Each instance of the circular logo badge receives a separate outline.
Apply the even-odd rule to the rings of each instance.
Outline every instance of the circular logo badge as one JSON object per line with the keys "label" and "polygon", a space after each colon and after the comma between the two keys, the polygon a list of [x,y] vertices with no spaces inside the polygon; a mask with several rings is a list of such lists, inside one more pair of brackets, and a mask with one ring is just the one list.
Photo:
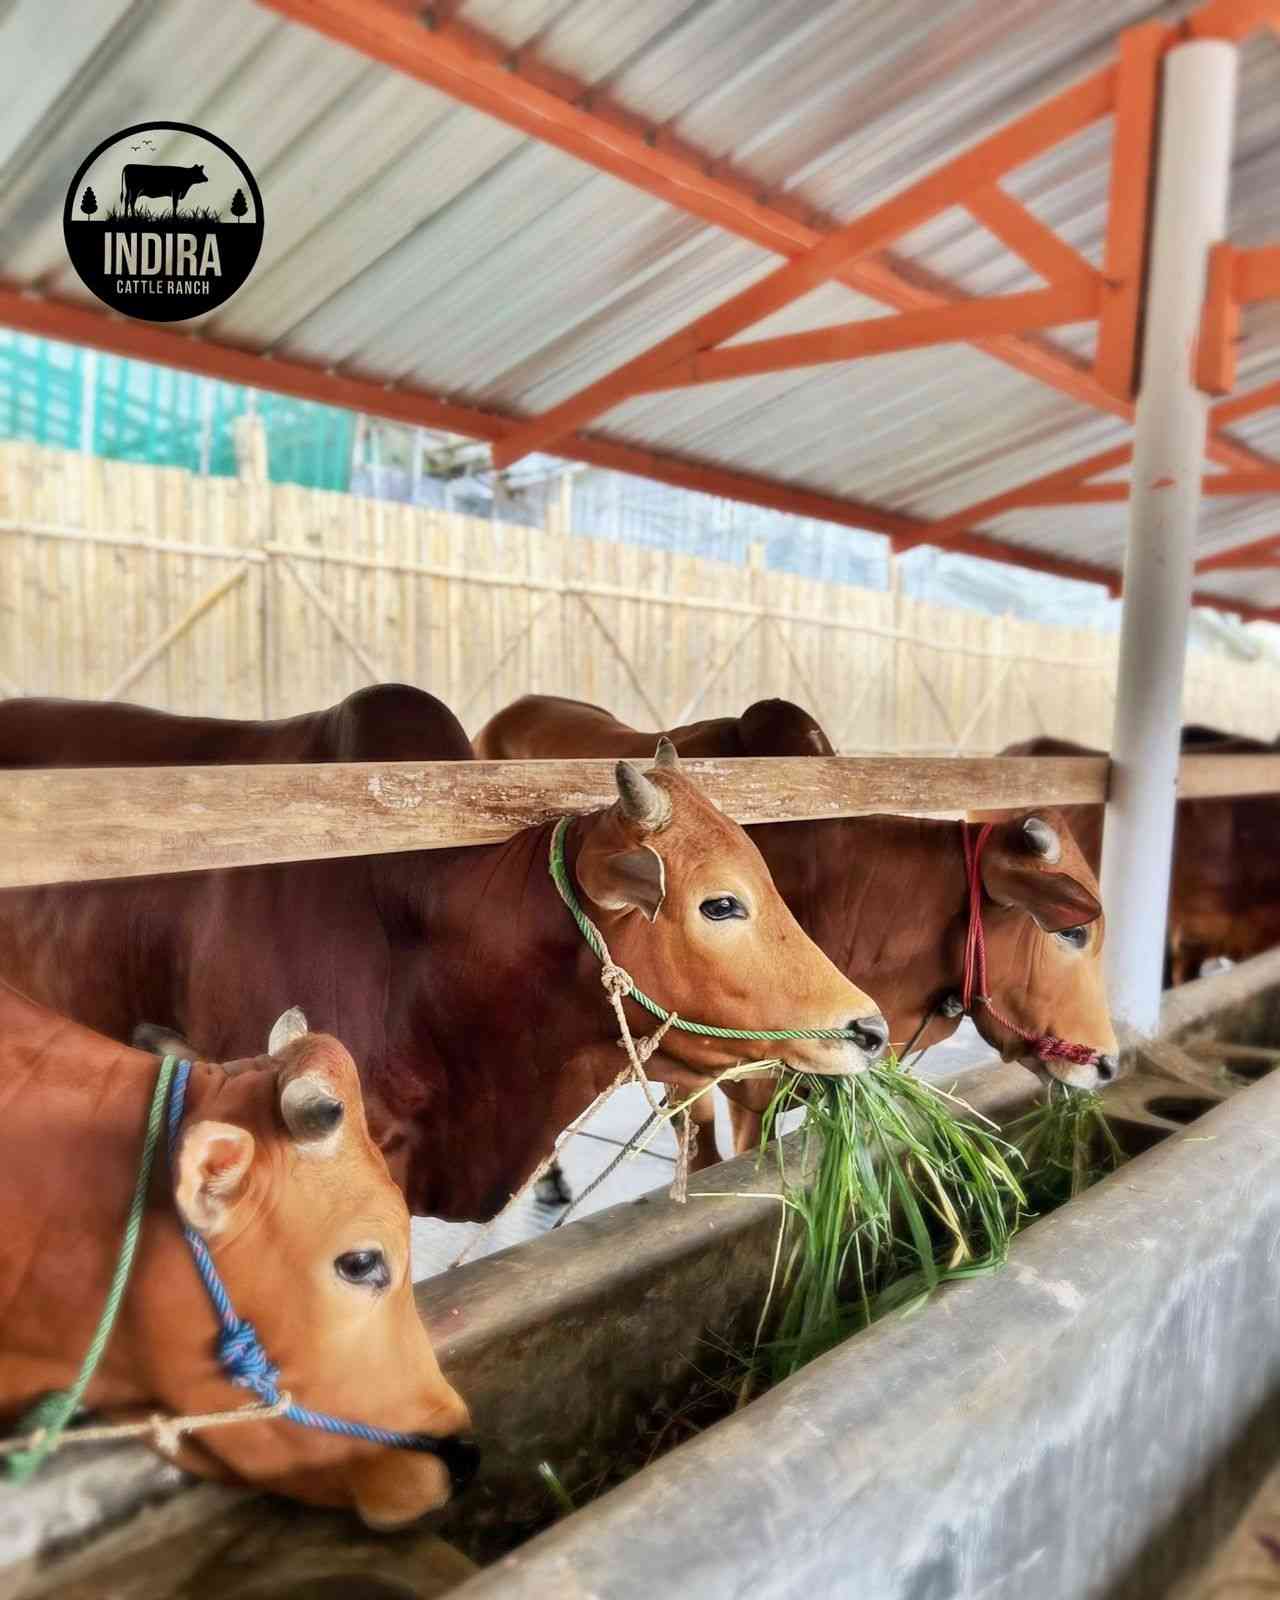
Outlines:
{"label": "circular logo badge", "polygon": [[204,130],[178,122],[154,122],[126,128],[99,144],[79,167],[68,189],[64,207],[64,236],[71,263],[88,289],[111,309],[145,320],[171,322],[201,316],[224,304],[246,281],[258,257],[265,229],[261,193],[247,165],[227,143]]}

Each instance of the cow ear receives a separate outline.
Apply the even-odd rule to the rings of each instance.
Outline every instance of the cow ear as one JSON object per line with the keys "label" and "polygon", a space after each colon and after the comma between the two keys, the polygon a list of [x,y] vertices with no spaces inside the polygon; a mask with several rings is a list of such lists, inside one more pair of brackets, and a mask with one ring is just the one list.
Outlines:
{"label": "cow ear", "polygon": [[175,1195],[178,1211],[187,1225],[205,1237],[213,1237],[223,1230],[245,1188],[255,1149],[254,1139],[246,1129],[215,1121],[200,1121],[185,1129],[178,1156]]}
{"label": "cow ear", "polygon": [[610,910],[639,910],[651,922],[655,921],[665,898],[665,869],[662,859],[651,846],[641,845],[625,851],[598,854],[584,851],[579,860],[577,870],[580,886],[593,903]]}
{"label": "cow ear", "polygon": [[981,857],[981,873],[984,891],[995,904],[1026,911],[1045,932],[1054,932],[1094,922],[1103,912],[1094,889],[1075,874],[1084,869],[1062,864],[1062,850],[1055,832],[1036,818],[1036,829],[1017,824],[999,829],[991,838]]}

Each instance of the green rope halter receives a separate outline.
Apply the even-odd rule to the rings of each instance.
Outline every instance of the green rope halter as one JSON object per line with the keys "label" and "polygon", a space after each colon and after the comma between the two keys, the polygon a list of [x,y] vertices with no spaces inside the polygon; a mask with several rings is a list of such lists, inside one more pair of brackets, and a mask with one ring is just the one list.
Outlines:
{"label": "green rope halter", "polygon": [[149,1107],[143,1150],[126,1221],[122,1245],[101,1316],[76,1378],[68,1388],[45,1395],[19,1422],[19,1435],[38,1434],[37,1441],[27,1449],[7,1455],[5,1470],[12,1482],[26,1482],[57,1447],[59,1439],[83,1400],[113,1331],[126,1291],[142,1223],[156,1148],[161,1134],[163,1114],[176,1063],[174,1056],[164,1057]]}
{"label": "green rope halter", "polygon": [[[738,1029],[690,1022],[669,1012],[639,989],[625,973],[629,996],[654,1016],[680,1031],[713,1038],[772,1041],[777,1040],[858,1040],[853,1029]],[[552,832],[549,856],[549,869],[552,880],[587,943],[603,965],[615,966],[599,930],[583,909],[571,885],[564,852],[564,839],[572,817],[562,816]]]}

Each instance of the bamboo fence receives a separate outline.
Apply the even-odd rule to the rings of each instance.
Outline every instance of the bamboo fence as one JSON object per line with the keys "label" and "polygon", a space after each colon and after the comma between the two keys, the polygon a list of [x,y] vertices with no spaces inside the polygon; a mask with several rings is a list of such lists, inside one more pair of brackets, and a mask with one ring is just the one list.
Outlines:
{"label": "bamboo fence", "polygon": [[[318,708],[371,681],[406,680],[439,694],[473,733],[497,709],[526,691],[562,693],[602,704],[633,725],[651,730],[740,709],[761,696],[785,695],[814,711],[841,751],[917,754],[987,753],[1042,732],[1105,748],[1110,738],[1117,642],[1113,636],[935,606],[901,595],[834,585],[764,568],[757,550],[746,567],[571,533],[558,525],[536,530],[267,481],[260,442],[249,441],[240,478],[204,477],[19,444],[0,444],[0,696],[35,694],[136,701],[184,713],[276,718]],[[1183,718],[1272,739],[1280,728],[1280,668],[1194,652],[1189,656]]]}

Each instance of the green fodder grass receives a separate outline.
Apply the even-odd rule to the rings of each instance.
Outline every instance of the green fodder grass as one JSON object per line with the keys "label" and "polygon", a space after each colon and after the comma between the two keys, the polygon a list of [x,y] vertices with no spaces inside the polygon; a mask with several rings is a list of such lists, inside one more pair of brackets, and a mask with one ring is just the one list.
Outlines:
{"label": "green fodder grass", "polygon": [[1101,1097],[1095,1092],[1073,1090],[1055,1082],[1050,1084],[1045,1101],[1005,1130],[1020,1152],[1027,1168],[1026,1192],[1030,1209],[1037,1214],[1047,1212],[1077,1195],[1125,1161],[1125,1155],[1106,1118]]}
{"label": "green fodder grass", "polygon": [[[782,1148],[784,1214],[769,1297],[757,1336],[757,1352],[774,1382],[892,1308],[905,1308],[945,1280],[986,1273],[1001,1265],[1028,1203],[1018,1173],[1022,1158],[994,1127],[963,1117],[969,1108],[891,1060],[844,1078],[791,1075],[781,1083],[765,1117],[763,1139],[769,1140],[784,1112],[803,1106],[806,1112],[802,1165],[813,1173],[788,1174]],[[780,1308],[769,1342],[759,1342],[774,1304]]]}

